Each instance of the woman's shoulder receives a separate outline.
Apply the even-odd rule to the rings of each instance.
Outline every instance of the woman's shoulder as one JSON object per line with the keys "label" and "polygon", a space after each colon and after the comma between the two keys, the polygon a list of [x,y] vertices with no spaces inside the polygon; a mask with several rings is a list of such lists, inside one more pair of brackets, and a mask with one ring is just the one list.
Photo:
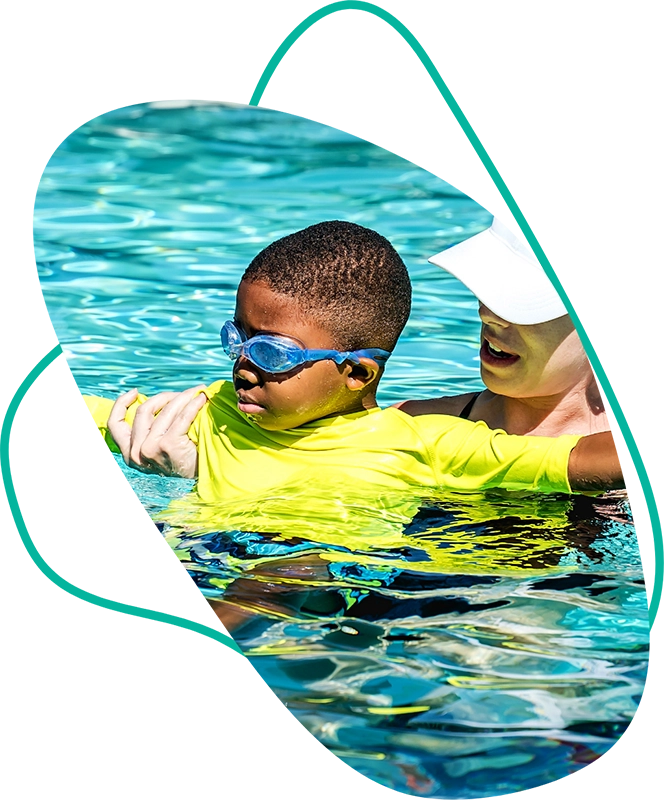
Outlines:
{"label": "woman's shoulder", "polygon": [[471,400],[472,400],[478,395],[474,392],[459,395],[428,399],[429,400],[409,400],[398,403],[394,406],[403,412],[413,416],[417,416],[433,414],[441,414],[453,416],[459,416]]}

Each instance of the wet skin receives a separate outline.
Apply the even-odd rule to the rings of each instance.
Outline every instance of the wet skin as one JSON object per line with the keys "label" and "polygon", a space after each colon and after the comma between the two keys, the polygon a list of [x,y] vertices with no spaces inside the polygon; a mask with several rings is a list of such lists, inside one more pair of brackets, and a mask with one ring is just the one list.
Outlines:
{"label": "wet skin", "polygon": [[[375,395],[379,374],[379,366],[372,359],[362,358],[359,365],[343,364],[339,365],[330,360],[309,363],[286,373],[271,374],[260,369],[242,355],[234,364],[233,379],[238,401],[238,408],[261,427],[270,430],[283,430],[298,427],[312,421],[328,417],[362,411],[376,406]],[[249,338],[259,334],[271,334],[289,337],[307,349],[341,349],[330,332],[319,325],[301,309],[297,301],[290,297],[276,293],[264,283],[242,281],[238,289],[234,323]]]}
{"label": "wet skin", "polygon": [[[344,363],[340,365],[331,360],[309,363],[286,373],[273,374],[262,371],[242,355],[234,364],[233,380],[238,400],[238,409],[266,430],[287,430],[318,419],[357,412],[376,407],[375,395],[381,371],[374,359],[362,357],[357,364]],[[137,400],[138,392],[134,389],[118,397],[109,417],[109,429],[127,464],[142,471],[195,479],[198,471],[198,455],[196,447],[188,436],[188,431],[207,399],[200,386],[182,393],[161,393],[147,400],[137,411],[133,428],[125,420],[128,407]],[[235,317],[236,326],[248,337],[263,333],[287,336],[306,349],[341,349],[330,332],[316,323],[293,298],[275,293],[264,283],[242,281],[238,289]]]}

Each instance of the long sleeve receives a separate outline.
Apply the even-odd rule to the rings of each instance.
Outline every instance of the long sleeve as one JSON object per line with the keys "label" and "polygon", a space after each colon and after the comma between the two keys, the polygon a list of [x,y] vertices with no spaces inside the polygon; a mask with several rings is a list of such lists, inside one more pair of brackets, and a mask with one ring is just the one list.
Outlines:
{"label": "long sleeve", "polygon": [[510,435],[501,430],[491,430],[483,423],[474,423],[454,418],[453,424],[442,426],[440,416],[431,415],[416,418],[422,435],[427,443],[431,462],[438,484],[467,491],[498,486],[509,489],[530,489],[543,492],[570,492],[568,468],[570,454],[581,436],[565,435],[553,438],[547,437]]}

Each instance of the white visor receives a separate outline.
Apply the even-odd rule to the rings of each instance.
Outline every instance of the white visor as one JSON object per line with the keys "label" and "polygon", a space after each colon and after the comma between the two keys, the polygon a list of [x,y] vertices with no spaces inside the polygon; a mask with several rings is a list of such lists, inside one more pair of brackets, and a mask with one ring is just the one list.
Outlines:
{"label": "white visor", "polygon": [[490,228],[430,258],[429,262],[446,270],[466,285],[482,304],[503,319],[513,324],[528,325],[546,322],[564,316],[567,311],[561,299],[529,246],[495,218]]}

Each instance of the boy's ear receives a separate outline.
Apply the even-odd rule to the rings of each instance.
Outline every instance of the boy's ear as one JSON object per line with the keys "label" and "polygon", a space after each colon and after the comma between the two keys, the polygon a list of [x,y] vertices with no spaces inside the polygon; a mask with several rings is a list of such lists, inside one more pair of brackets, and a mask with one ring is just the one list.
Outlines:
{"label": "boy's ear", "polygon": [[373,383],[377,383],[380,375],[381,369],[376,361],[367,357],[360,357],[358,364],[349,364],[347,368],[346,377],[346,385],[352,391],[358,391],[366,388]]}

